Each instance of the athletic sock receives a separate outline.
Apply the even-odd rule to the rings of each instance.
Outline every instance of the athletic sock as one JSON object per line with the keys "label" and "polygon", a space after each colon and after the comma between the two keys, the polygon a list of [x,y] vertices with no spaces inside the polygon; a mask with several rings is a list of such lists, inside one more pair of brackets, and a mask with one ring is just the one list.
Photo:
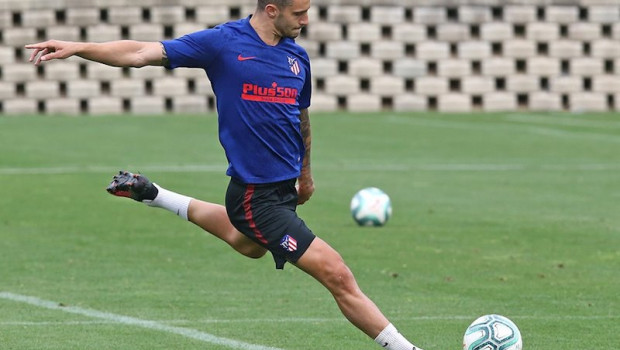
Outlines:
{"label": "athletic sock", "polygon": [[189,204],[192,198],[187,196],[176,193],[165,189],[154,183],[153,182],[153,186],[157,188],[157,193],[156,197],[152,200],[143,200],[143,202],[150,206],[162,208],[170,211],[181,217],[186,220],[188,219],[188,210]]}
{"label": "athletic sock", "polygon": [[396,328],[390,323],[374,340],[381,346],[386,349],[391,350],[421,350],[408,341],[404,336],[400,334]]}

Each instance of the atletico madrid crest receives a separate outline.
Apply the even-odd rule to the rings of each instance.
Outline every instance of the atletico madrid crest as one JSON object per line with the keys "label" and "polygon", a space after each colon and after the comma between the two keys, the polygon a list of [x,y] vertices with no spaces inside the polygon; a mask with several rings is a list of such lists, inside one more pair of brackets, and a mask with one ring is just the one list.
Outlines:
{"label": "atletico madrid crest", "polygon": [[296,251],[297,249],[297,242],[294,238],[289,235],[285,235],[282,239],[280,243],[280,246],[284,249],[290,252]]}
{"label": "atletico madrid crest", "polygon": [[300,71],[300,67],[298,62],[297,59],[292,57],[288,56],[288,63],[292,72],[296,75],[299,75]]}

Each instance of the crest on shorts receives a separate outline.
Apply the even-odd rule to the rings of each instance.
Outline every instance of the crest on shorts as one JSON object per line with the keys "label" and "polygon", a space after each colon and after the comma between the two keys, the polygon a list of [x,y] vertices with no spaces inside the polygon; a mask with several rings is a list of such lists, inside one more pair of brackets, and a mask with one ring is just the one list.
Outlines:
{"label": "crest on shorts", "polygon": [[288,59],[288,63],[292,72],[296,75],[299,75],[300,71],[301,71],[300,66],[297,59],[289,56],[287,56]]}
{"label": "crest on shorts", "polygon": [[287,251],[292,252],[296,251],[297,249],[297,242],[294,238],[289,235],[285,235],[282,239],[280,243],[280,246]]}

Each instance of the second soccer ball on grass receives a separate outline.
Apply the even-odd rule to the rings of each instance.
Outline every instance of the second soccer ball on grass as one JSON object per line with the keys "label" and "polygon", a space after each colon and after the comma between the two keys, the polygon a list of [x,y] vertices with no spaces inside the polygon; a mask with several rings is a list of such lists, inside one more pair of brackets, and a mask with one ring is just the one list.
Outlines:
{"label": "second soccer ball on grass", "polygon": [[388,195],[383,191],[374,187],[369,187],[358,191],[353,197],[350,204],[351,213],[354,220],[361,226],[384,226],[392,214],[392,210],[391,201]]}

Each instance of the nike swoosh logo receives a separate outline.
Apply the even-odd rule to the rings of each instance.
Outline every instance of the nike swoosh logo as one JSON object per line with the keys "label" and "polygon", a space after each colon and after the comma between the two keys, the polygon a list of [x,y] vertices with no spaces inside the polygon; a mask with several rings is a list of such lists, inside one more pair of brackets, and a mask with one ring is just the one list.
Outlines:
{"label": "nike swoosh logo", "polygon": [[381,346],[384,347],[384,348],[388,346],[390,344],[387,342],[385,342],[384,345]]}
{"label": "nike swoosh logo", "polygon": [[254,59],[257,57],[253,56],[245,57],[240,54],[239,54],[237,58],[239,62],[240,61],[244,61]]}

